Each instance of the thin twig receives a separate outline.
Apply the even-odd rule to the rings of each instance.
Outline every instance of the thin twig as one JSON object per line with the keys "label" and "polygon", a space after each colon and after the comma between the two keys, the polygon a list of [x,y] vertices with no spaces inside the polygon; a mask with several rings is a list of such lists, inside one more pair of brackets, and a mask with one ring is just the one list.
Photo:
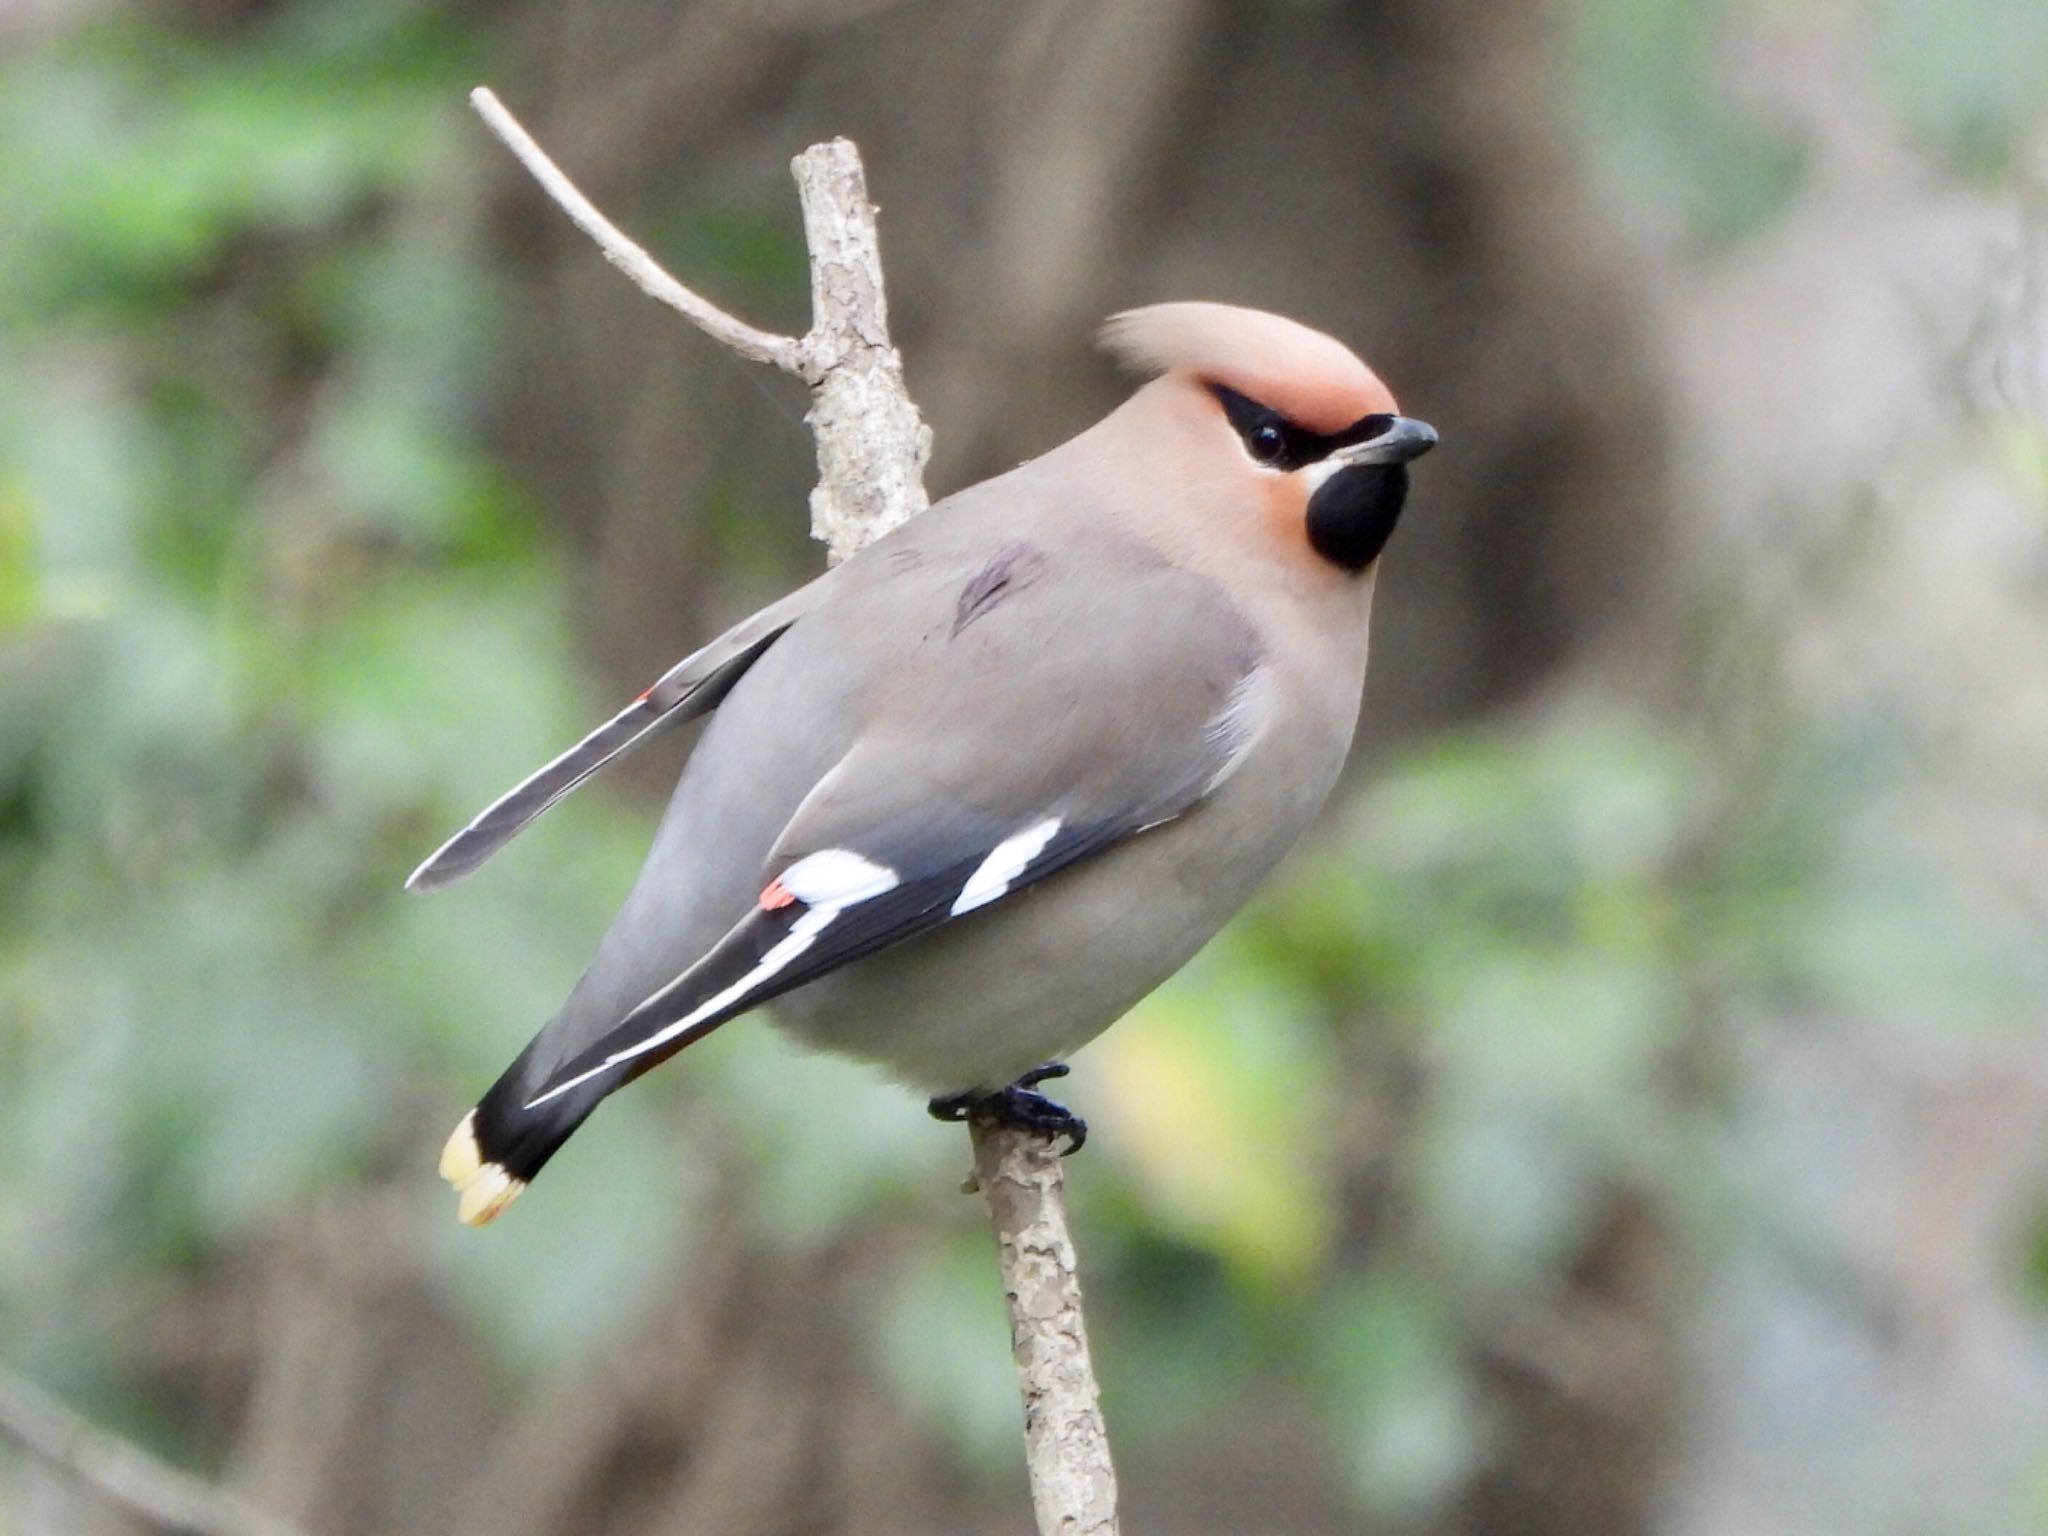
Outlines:
{"label": "thin twig", "polygon": [[610,261],[649,296],[677,311],[703,331],[744,358],[771,364],[793,374],[802,374],[805,349],[800,341],[756,328],[710,303],[675,279],[642,248],[617,228],[583,195],[487,87],[478,87],[470,93],[471,103],[484,122]]}
{"label": "thin twig", "polygon": [[241,1496],[174,1467],[134,1443],[95,1426],[32,1383],[10,1371],[0,1370],[0,1438],[66,1471],[123,1510],[164,1529],[208,1536],[302,1536],[295,1525],[262,1511]]}
{"label": "thin twig", "polygon": [[811,496],[812,528],[835,563],[928,505],[921,475],[930,453],[930,434],[904,384],[900,357],[891,344],[875,219],[858,150],[843,138],[812,146],[793,160],[810,256],[813,323],[801,339],[763,331],[718,308],[676,279],[589,202],[488,87],[477,87],[469,99],[486,124],[612,263],[648,294],[742,357],[770,364],[804,379],[813,396],[808,420],[816,446],[820,478]]}
{"label": "thin twig", "polygon": [[[812,496],[813,530],[836,562],[925,508],[923,477],[931,436],[907,391],[899,356],[890,341],[875,216],[858,150],[843,138],[810,147],[793,161],[810,255],[813,319],[801,341],[767,334],[727,316],[679,283],[604,218],[555,166],[487,89],[471,93],[478,111],[570,216],[638,286],[741,355],[797,373],[812,389],[808,418],[821,474]],[[972,1129],[978,1183],[988,1200],[1024,1406],[1027,1463],[1041,1536],[1116,1536],[1115,1482],[1085,1333],[1074,1251],[1066,1222],[1060,1159],[1043,1139],[1025,1131],[976,1124]]]}

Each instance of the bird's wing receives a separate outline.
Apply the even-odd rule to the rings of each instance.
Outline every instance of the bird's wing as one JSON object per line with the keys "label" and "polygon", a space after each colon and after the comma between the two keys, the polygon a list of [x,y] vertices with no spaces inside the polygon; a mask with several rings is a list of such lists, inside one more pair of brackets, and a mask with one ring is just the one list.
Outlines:
{"label": "bird's wing", "polygon": [[767,861],[757,902],[708,953],[549,1075],[524,1102],[529,1111],[580,1088],[601,1096],[741,1013],[852,961],[960,918],[1191,809],[1230,776],[1259,732],[1265,672],[1249,626],[1213,586],[1167,571],[1149,600],[1123,609],[1149,615],[1143,633],[1116,637],[1044,628],[1060,604],[1015,602],[1015,622],[980,621],[984,654],[973,670],[945,669],[946,685],[920,693],[914,682],[801,804]]}
{"label": "bird's wing", "polygon": [[665,728],[706,714],[715,709],[744,672],[804,613],[821,600],[830,572],[739,624],[677,664],[615,716],[501,796],[421,863],[405,883],[408,890],[424,892],[445,888],[473,872],[531,822],[612,761]]}

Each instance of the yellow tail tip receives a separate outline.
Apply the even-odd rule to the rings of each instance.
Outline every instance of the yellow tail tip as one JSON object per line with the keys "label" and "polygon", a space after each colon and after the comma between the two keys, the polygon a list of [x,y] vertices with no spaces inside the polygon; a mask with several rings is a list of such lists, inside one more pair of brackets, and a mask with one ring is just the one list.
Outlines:
{"label": "yellow tail tip", "polygon": [[443,1148],[439,1164],[439,1173],[460,1195],[458,1218],[465,1225],[476,1227],[487,1225],[523,1191],[527,1183],[510,1175],[499,1163],[484,1162],[474,1129],[475,1113],[473,1109],[458,1125]]}
{"label": "yellow tail tip", "polygon": [[472,1108],[451,1134],[442,1151],[438,1167],[439,1175],[459,1191],[466,1188],[484,1166],[474,1129],[475,1112]]}
{"label": "yellow tail tip", "polygon": [[463,1224],[474,1228],[487,1225],[506,1209],[526,1187],[526,1182],[511,1176],[498,1164],[486,1164],[462,1189],[457,1218]]}

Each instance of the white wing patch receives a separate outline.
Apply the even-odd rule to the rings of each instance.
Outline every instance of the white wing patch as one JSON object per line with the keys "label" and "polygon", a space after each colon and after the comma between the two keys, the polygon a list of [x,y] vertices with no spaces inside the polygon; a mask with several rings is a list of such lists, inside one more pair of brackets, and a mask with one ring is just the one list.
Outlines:
{"label": "white wing patch", "polygon": [[[796,861],[780,876],[782,886],[808,907],[782,940],[763,954],[753,969],[662,1029],[615,1052],[596,1065],[527,1102],[523,1107],[530,1111],[621,1064],[658,1049],[765,984],[814,945],[819,935],[848,907],[887,893],[901,882],[896,872],[847,849],[828,849]],[[687,971],[637,1006],[635,1014],[655,1006],[691,981],[691,972]]]}
{"label": "white wing patch", "polygon": [[1061,819],[1054,816],[1016,833],[998,844],[969,878],[950,908],[950,916],[958,916],[997,900],[1045,849],[1062,825]]}
{"label": "white wing patch", "polygon": [[829,905],[839,909],[882,894],[899,884],[896,872],[858,853],[843,849],[827,849],[795,861],[779,878],[784,889],[811,908]]}

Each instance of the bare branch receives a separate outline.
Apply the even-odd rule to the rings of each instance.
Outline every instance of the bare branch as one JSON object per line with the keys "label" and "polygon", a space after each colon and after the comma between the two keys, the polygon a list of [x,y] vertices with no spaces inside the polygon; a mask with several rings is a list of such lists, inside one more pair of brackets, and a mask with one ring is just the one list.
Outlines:
{"label": "bare branch", "polygon": [[470,93],[471,103],[484,122],[612,263],[649,296],[677,311],[711,337],[743,357],[773,365],[793,374],[803,374],[804,348],[799,340],[760,330],[718,308],[679,282],[604,216],[561,171],[488,87],[478,87]]}
{"label": "bare branch", "polygon": [[836,139],[807,149],[791,163],[801,198],[810,255],[813,321],[804,342],[806,378],[812,382],[813,400],[807,420],[815,439],[821,480],[811,496],[812,530],[835,563],[926,508],[922,475],[930,454],[931,436],[908,392],[899,355],[891,343],[876,224],[857,147],[845,139]]}
{"label": "bare branch", "polygon": [[1013,1351],[1023,1396],[1027,1463],[1036,1520],[1042,1536],[1117,1536],[1116,1483],[1085,1327],[1075,1253],[1064,1208],[1062,1159],[1051,1142],[1032,1132],[971,1121],[976,1183],[987,1200],[997,1241],[998,1263],[1011,1324]]}
{"label": "bare branch", "polygon": [[100,1429],[16,1373],[0,1370],[0,1438],[66,1471],[116,1506],[161,1528],[207,1536],[303,1536],[294,1525],[266,1513],[240,1496],[170,1465],[134,1443]]}

